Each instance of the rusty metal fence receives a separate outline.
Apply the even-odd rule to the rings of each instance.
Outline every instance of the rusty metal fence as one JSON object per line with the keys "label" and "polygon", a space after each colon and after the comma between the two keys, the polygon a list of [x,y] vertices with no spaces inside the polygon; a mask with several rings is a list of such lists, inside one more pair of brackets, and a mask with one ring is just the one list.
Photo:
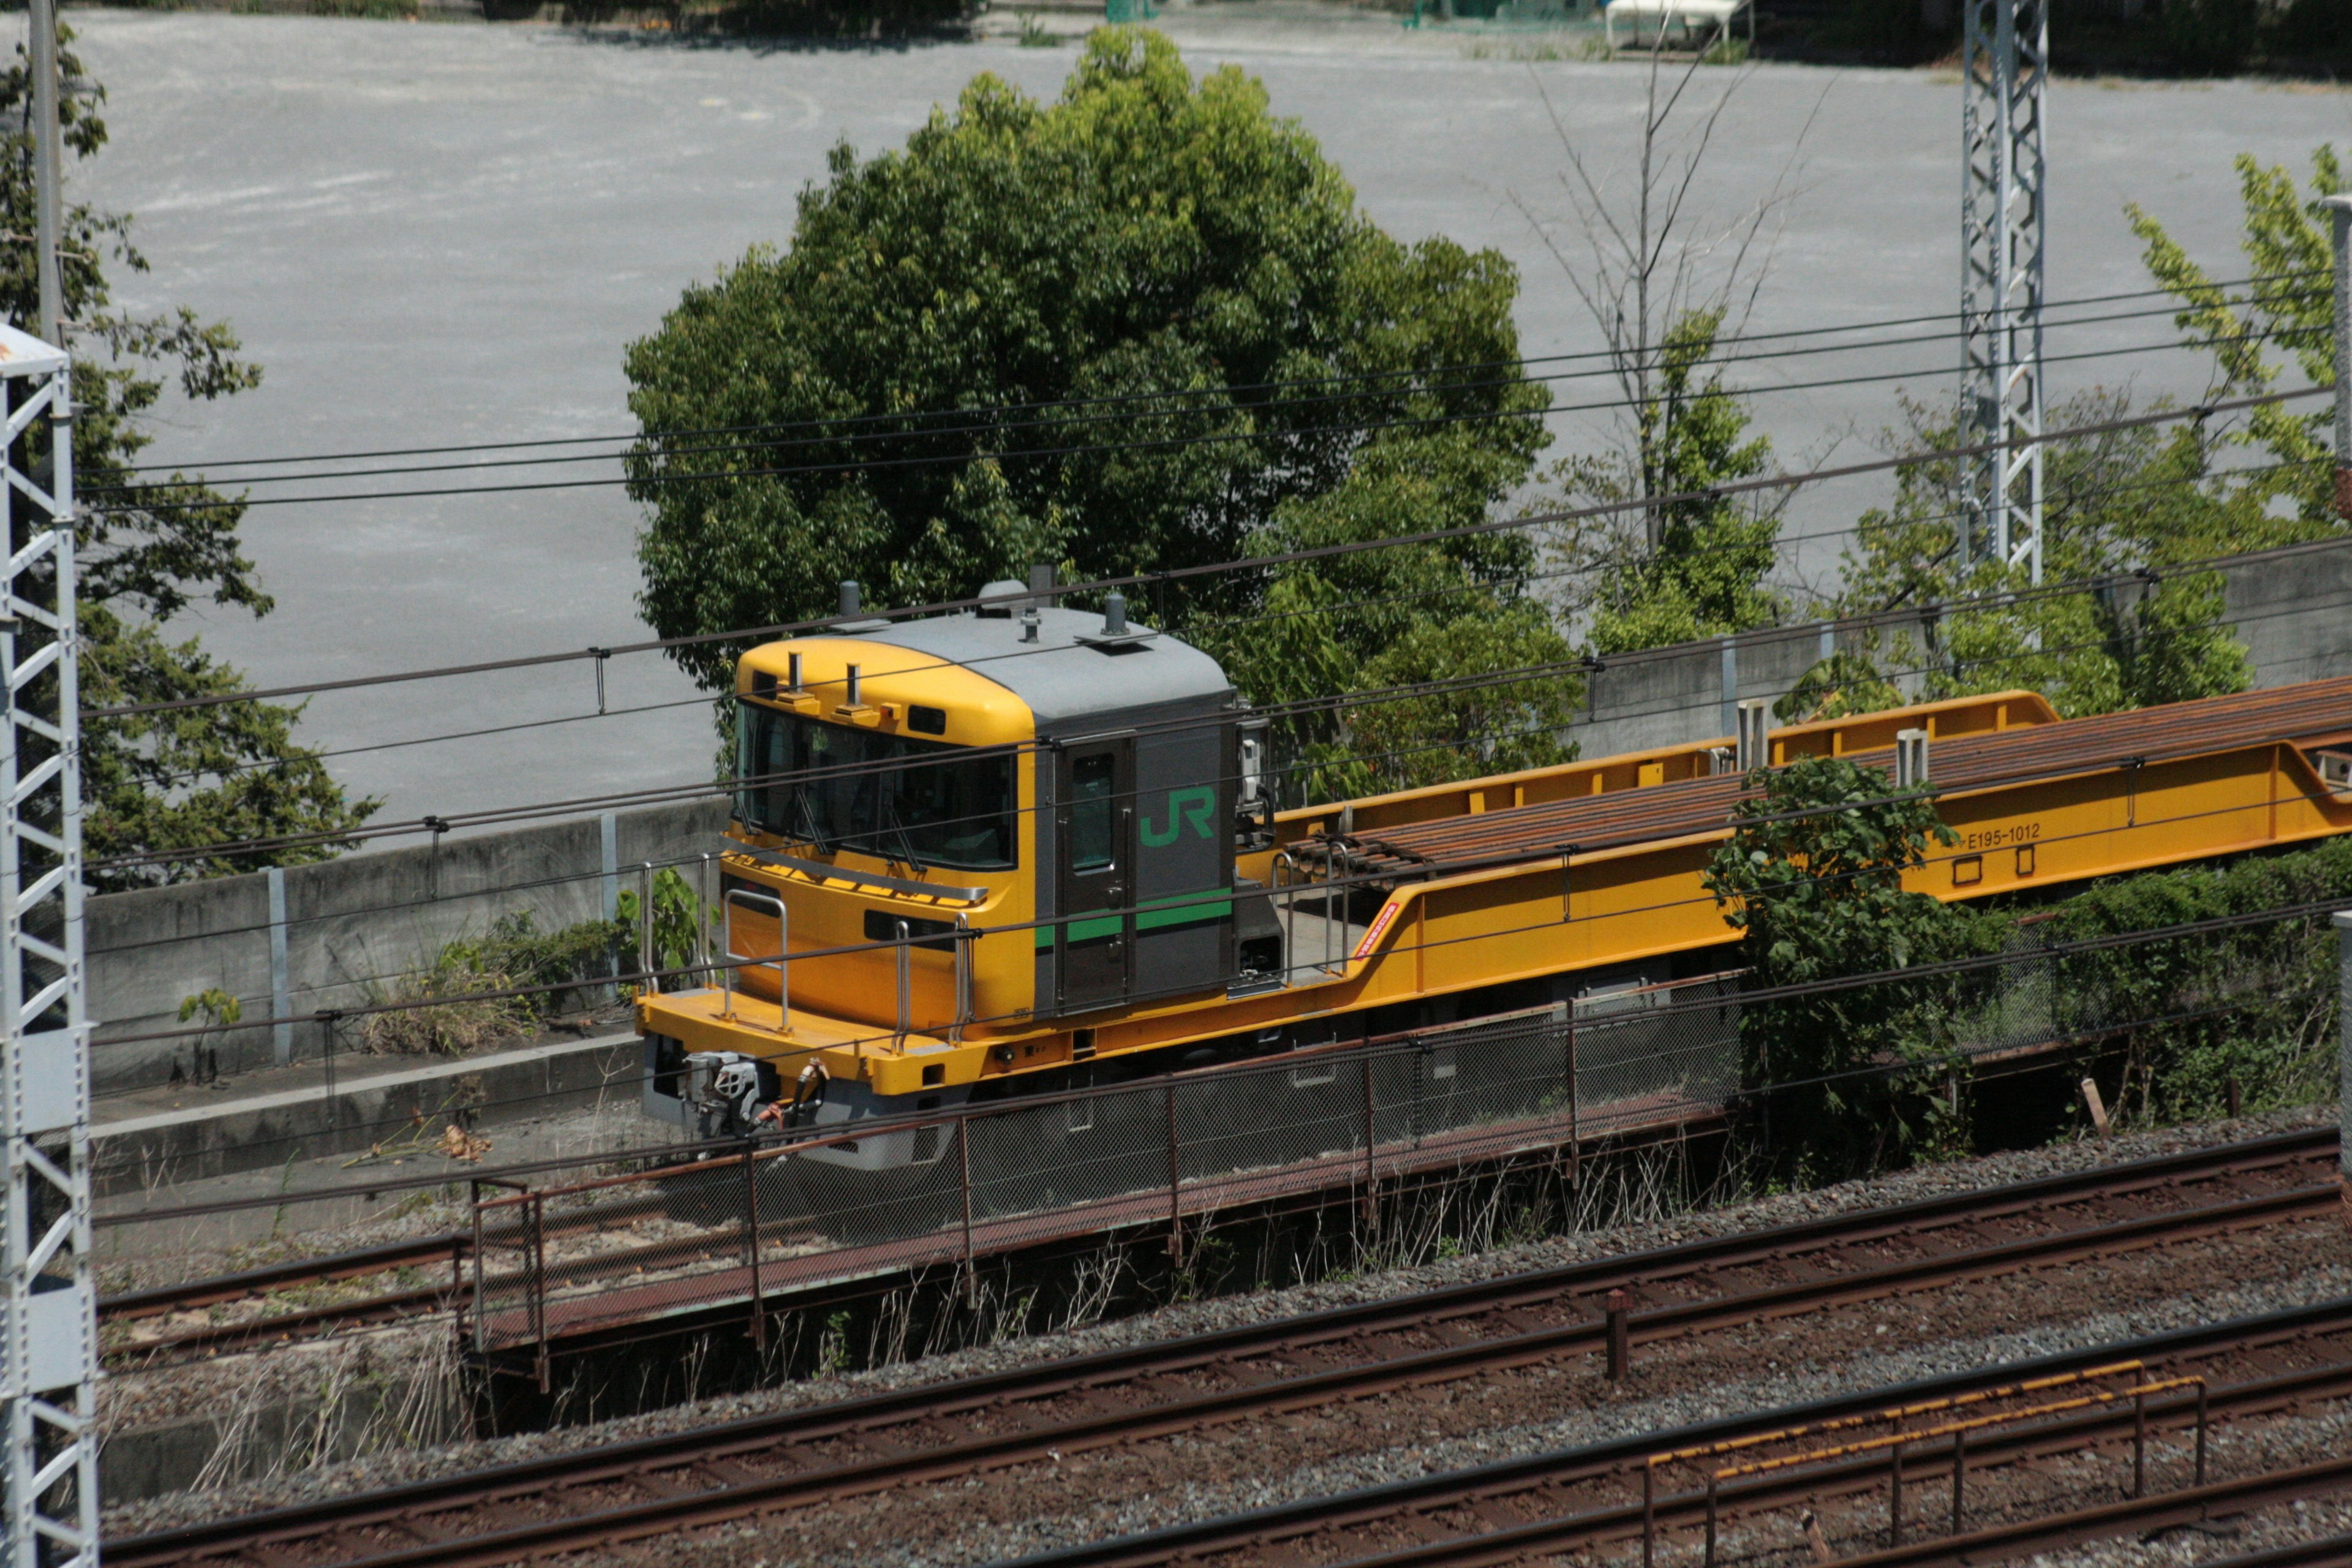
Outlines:
{"label": "rusty metal fence", "polygon": [[766,1295],[863,1274],[973,1260],[1028,1246],[1161,1224],[1179,1236],[1185,1220],[1208,1213],[1552,1149],[1714,1112],[1737,1088],[1739,1059],[1734,978],[1715,976],[1366,1043],[1329,1046],[1170,1077],[958,1110],[905,1121],[848,1124],[779,1145],[741,1144],[562,1186],[478,1196],[473,1299],[461,1331],[482,1355],[537,1347],[559,1338],[740,1305],[754,1333],[763,1332]]}
{"label": "rusty metal fence", "polygon": [[2002,953],[1781,990],[1744,988],[1737,972],[1365,1042],[1321,1047],[1184,1074],[937,1112],[900,1121],[845,1123],[782,1143],[700,1147],[572,1184],[478,1196],[474,1286],[463,1333],[479,1353],[511,1352],[553,1341],[696,1312],[742,1309],[753,1333],[764,1332],[764,1298],[815,1285],[940,1265],[970,1266],[989,1256],[1160,1226],[1178,1243],[1189,1221],[1223,1210],[1353,1189],[1367,1195],[1394,1178],[1467,1169],[1529,1151],[1563,1151],[1715,1116],[1742,1091],[1742,1015],[1820,991],[1895,983],[1955,1072],[2037,1052],[2120,1037],[2192,1063],[2243,1034],[2329,1054],[2335,1047],[2336,946],[2316,902],[2158,928],[2057,939],[2055,923],[2025,921]]}

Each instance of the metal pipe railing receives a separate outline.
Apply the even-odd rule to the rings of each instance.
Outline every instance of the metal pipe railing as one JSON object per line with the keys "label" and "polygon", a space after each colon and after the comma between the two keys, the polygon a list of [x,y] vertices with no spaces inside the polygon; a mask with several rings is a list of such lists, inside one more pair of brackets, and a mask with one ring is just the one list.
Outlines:
{"label": "metal pipe railing", "polygon": [[[1327,841],[1324,847],[1324,958],[1319,967],[1327,975],[1334,970],[1335,926],[1344,923],[1345,894],[1335,892],[1338,848],[1336,842]],[[1339,900],[1337,917],[1334,911],[1335,898]]]}
{"label": "metal pipe railing", "polygon": [[[721,970],[724,998],[721,1018],[736,1022],[734,1005],[735,965],[741,964],[772,968],[776,972],[779,990],[779,1034],[790,1030],[788,968],[788,916],[785,905],[778,898],[751,889],[739,888],[727,889],[721,912],[727,959]],[[751,907],[764,905],[773,911],[779,928],[777,952],[771,959],[736,952],[732,947],[731,921],[727,912],[735,907]]]}
{"label": "metal pipe railing", "polygon": [[[1300,857],[1310,851],[1307,846],[1278,850],[1273,858],[1273,883],[1282,900],[1285,940],[1284,973],[1286,984],[1293,983],[1299,970],[1310,967],[1326,975],[1344,968],[1347,955],[1339,938],[1345,928],[1345,893],[1335,887],[1339,845],[1333,841],[1319,846],[1323,858],[1323,874],[1318,897],[1323,925],[1321,959],[1311,963],[1301,963],[1296,925],[1300,905],[1309,896],[1306,890],[1317,885],[1306,875]],[[1286,897],[1278,889],[1290,889]]]}
{"label": "metal pipe railing", "polygon": [[972,994],[971,972],[973,962],[971,948],[975,938],[970,927],[968,914],[959,911],[955,918],[956,927],[953,942],[955,963],[955,1015],[949,1031],[950,1042],[961,1044],[966,1027],[972,1020]]}
{"label": "metal pipe railing", "polygon": [[658,993],[660,988],[657,972],[661,967],[654,950],[654,866],[648,861],[641,863],[638,873],[639,909],[638,915],[638,970],[645,978],[641,984],[646,993]]}
{"label": "metal pipe railing", "polygon": [[1271,872],[1273,886],[1277,890],[1286,888],[1295,889],[1283,898],[1284,938],[1283,973],[1285,985],[1291,984],[1297,969],[1297,946],[1296,932],[1297,864],[1291,851],[1286,848],[1276,851],[1272,860]]}
{"label": "metal pipe railing", "polygon": [[908,921],[902,917],[893,921],[897,944],[895,951],[897,1019],[896,1034],[898,1046],[902,1050],[912,1031],[911,1001],[911,945]]}
{"label": "metal pipe railing", "polygon": [[697,957],[700,963],[716,966],[718,956],[712,931],[712,913],[719,901],[713,898],[712,876],[716,856],[705,851],[700,857],[697,923],[698,935]]}

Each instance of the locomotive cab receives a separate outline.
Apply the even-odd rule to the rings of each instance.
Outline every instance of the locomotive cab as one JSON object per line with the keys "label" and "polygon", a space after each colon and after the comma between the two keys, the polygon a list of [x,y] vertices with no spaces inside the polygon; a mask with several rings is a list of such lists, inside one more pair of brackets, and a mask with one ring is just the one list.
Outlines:
{"label": "locomotive cab", "polygon": [[[1173,637],[1127,623],[1118,603],[1106,615],[1057,607],[1039,589],[992,584],[977,612],[852,626],[753,649],[737,668],[738,788],[714,897],[732,973],[718,984],[641,997],[638,1016],[648,1045],[646,1109],[709,1134],[741,1132],[751,1108],[790,1097],[789,1121],[805,1127],[958,1104],[990,1080],[1092,1058],[1096,1028],[1246,979],[1243,964],[1277,966],[1279,932],[1264,909],[1249,910],[1236,936],[1235,847],[1254,831],[1255,770],[1244,780],[1245,714],[1217,662]],[[923,1155],[907,1132],[842,1155],[860,1164],[898,1164]]]}

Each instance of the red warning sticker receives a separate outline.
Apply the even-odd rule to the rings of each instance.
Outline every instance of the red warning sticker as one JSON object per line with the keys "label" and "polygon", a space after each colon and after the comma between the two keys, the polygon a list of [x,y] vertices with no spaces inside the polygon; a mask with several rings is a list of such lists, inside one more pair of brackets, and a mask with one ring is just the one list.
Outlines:
{"label": "red warning sticker", "polygon": [[1390,901],[1384,905],[1372,924],[1351,955],[1351,962],[1362,960],[1372,951],[1393,921],[1401,907],[1396,901]]}

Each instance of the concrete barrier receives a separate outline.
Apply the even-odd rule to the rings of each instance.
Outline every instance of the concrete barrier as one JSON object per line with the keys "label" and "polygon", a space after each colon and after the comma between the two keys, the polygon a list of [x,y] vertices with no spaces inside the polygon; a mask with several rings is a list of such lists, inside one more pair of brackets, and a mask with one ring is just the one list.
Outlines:
{"label": "concrete barrier", "polygon": [[[188,1079],[201,1078],[188,1039],[110,1043],[130,1036],[178,1029],[183,999],[215,988],[239,998],[246,1024],[368,1004],[424,966],[450,941],[484,933],[500,916],[527,909],[543,931],[612,915],[618,894],[637,866],[709,852],[727,818],[727,802],[717,798],[593,816],[352,856],[324,863],[93,898],[86,905],[95,1093],[102,1097],[169,1082],[175,1064]],[[205,1039],[225,1077],[322,1058],[329,1044],[320,1023],[220,1030]]]}
{"label": "concrete barrier", "polygon": [[[1817,622],[1754,631],[1704,643],[1622,657],[1590,679],[1587,721],[1575,731],[1582,756],[1592,757],[1736,733],[1735,704],[1742,699],[1781,697],[1833,648],[1858,647],[1865,633],[1854,624]],[[2352,537],[2237,557],[2222,568],[2226,621],[2249,655],[2256,687],[2273,687],[2352,674]],[[1916,614],[1882,620],[1875,628],[1883,649],[1906,633],[1919,646],[1925,618]],[[2119,608],[2128,611],[2142,590],[2126,584],[2116,590]],[[1925,683],[1915,674],[1900,682],[1915,692]]]}
{"label": "concrete barrier", "polygon": [[281,1166],[296,1152],[307,1159],[361,1152],[424,1124],[435,1130],[449,1120],[491,1126],[598,1103],[609,1094],[634,1106],[643,1068],[641,1042],[632,1031],[530,1046],[474,1057],[415,1060],[381,1057],[359,1058],[331,1083],[308,1073],[300,1085],[178,1108],[110,1118],[104,1105],[91,1129],[93,1177],[100,1196],[161,1182],[184,1183]]}

